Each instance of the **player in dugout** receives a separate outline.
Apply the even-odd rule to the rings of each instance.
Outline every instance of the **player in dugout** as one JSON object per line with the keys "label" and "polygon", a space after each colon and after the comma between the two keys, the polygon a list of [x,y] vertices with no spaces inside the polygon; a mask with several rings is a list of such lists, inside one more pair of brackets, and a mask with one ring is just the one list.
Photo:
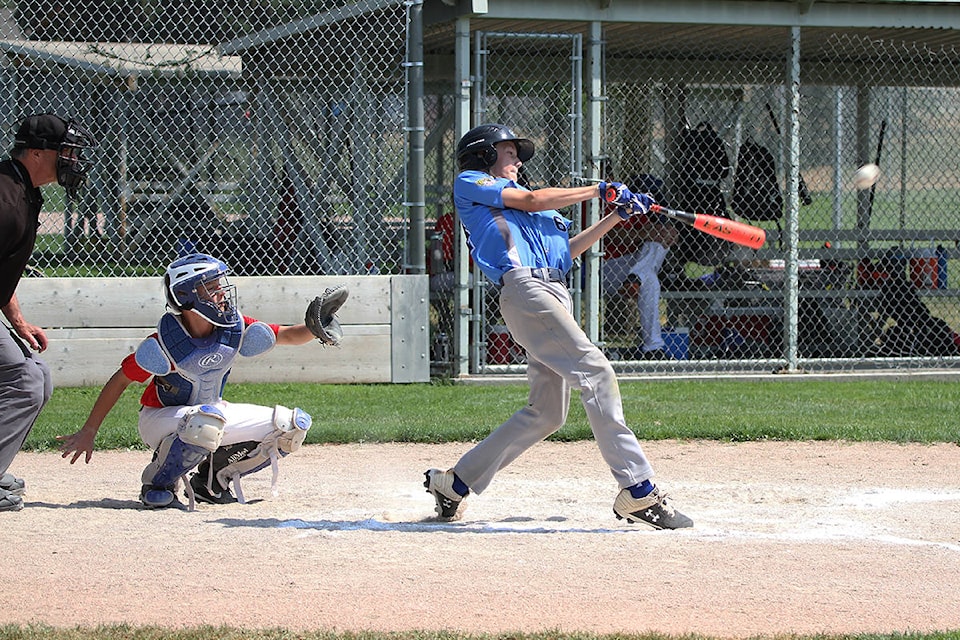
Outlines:
{"label": "player in dugout", "polygon": [[[175,494],[182,480],[191,511],[196,500],[212,504],[244,502],[239,478],[270,466],[273,471],[273,485],[276,489],[278,459],[299,449],[313,421],[303,409],[224,401],[222,392],[236,356],[253,357],[266,353],[276,345],[303,345],[315,337],[325,344],[338,345],[343,333],[335,314],[348,296],[345,286],[330,288],[308,305],[304,323],[293,325],[268,324],[239,313],[235,286],[229,283],[227,265],[211,255],[195,253],[174,260],[166,270],[163,283],[168,311],[161,318],[155,332],[142,341],[134,353],[128,355],[102,389],[80,431],[59,437],[61,454],[73,464],[82,456],[88,464],[92,457],[95,439],[102,423],[128,386],[135,382],[149,382],[141,397],[138,427],[142,440],[154,450],[153,459],[142,472],[140,500],[147,509],[182,505]],[[198,469],[188,480],[186,473]]]}
{"label": "player in dugout", "polygon": [[[587,336],[574,316],[566,278],[573,261],[617,224],[634,213],[647,213],[654,200],[646,194],[632,194],[628,187],[615,181],[580,187],[529,190],[518,183],[519,168],[534,156],[534,142],[517,136],[504,124],[483,124],[467,132],[458,143],[457,156],[460,172],[454,183],[455,203],[472,257],[485,276],[500,290],[500,310],[513,339],[528,352],[529,402],[446,470],[426,470],[424,487],[434,498],[440,519],[455,519],[468,493],[483,493],[498,472],[529,448],[558,430],[566,421],[572,387],[577,388],[598,447],[619,487],[613,506],[615,517],[661,529],[691,528],[693,521],[675,509],[665,493],[653,484],[654,471],[633,431],[626,425],[616,373],[601,350]],[[612,192],[608,200],[619,207],[571,239],[568,230],[572,222],[555,211]]]}

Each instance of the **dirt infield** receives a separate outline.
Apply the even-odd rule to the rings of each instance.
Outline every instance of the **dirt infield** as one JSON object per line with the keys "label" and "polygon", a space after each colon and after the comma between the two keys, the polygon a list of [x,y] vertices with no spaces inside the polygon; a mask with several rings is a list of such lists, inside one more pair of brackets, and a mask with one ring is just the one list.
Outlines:
{"label": "dirt infield", "polygon": [[146,452],[99,452],[91,464],[70,466],[56,454],[20,454],[11,469],[29,482],[24,511],[0,514],[6,546],[2,563],[0,623],[40,622],[60,626],[120,623],[189,626],[203,624],[302,629],[365,630],[443,629],[470,632],[563,631],[697,633],[728,637],[768,634],[855,633],[960,629],[960,452],[958,446],[829,443],[726,443],[669,441],[644,443],[664,487],[696,522],[694,530],[652,533],[613,519],[611,508],[615,487],[593,443],[540,444],[501,474],[485,494],[471,497],[462,521],[444,524],[432,520],[432,501],[420,485],[424,468],[450,465],[468,445],[383,445],[309,446],[281,462],[280,495],[271,496],[268,471],[247,479],[244,486],[250,505],[200,506],[196,512],[140,510],[136,495]]}

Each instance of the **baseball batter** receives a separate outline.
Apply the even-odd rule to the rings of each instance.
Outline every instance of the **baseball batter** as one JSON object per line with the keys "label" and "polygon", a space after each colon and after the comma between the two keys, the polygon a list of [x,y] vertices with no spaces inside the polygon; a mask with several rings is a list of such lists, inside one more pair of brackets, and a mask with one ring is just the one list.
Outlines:
{"label": "baseball batter", "polygon": [[[577,388],[600,451],[620,488],[613,505],[615,516],[661,529],[692,527],[692,520],[674,509],[665,494],[652,483],[654,472],[634,433],[626,426],[616,374],[600,349],[590,341],[572,314],[572,303],[565,279],[573,261],[630,213],[647,213],[653,201],[648,195],[634,194],[620,183],[602,183],[598,186],[529,190],[518,184],[518,169],[535,154],[533,141],[518,137],[503,124],[485,124],[468,131],[458,143],[457,153],[460,172],[454,183],[454,200],[473,259],[487,278],[500,288],[500,310],[514,340],[526,349],[528,360],[529,402],[447,470],[431,469],[425,472],[425,488],[436,500],[439,517],[453,520],[469,492],[482,493],[497,473],[533,445],[558,430],[567,418],[571,388]],[[585,201],[613,189],[618,209],[571,239],[568,232],[571,222],[555,210]]]}
{"label": "baseball batter", "polygon": [[71,465],[83,455],[88,464],[92,457],[95,437],[103,421],[130,383],[150,381],[140,399],[139,434],[155,452],[142,474],[141,501],[147,508],[161,508],[180,503],[175,496],[177,483],[196,467],[197,471],[184,485],[191,510],[195,499],[215,504],[243,501],[239,478],[271,465],[276,485],[278,459],[299,449],[312,423],[311,416],[301,409],[226,402],[221,393],[236,356],[253,357],[269,351],[276,345],[303,345],[315,337],[335,345],[342,334],[334,314],[347,297],[345,287],[330,289],[308,305],[306,323],[288,326],[264,323],[238,313],[235,287],[227,281],[228,265],[207,254],[191,254],[173,261],[163,278],[168,310],[160,320],[156,332],[145,339],[105,384],[82,428],[74,434],[58,437],[64,459],[72,454]]}

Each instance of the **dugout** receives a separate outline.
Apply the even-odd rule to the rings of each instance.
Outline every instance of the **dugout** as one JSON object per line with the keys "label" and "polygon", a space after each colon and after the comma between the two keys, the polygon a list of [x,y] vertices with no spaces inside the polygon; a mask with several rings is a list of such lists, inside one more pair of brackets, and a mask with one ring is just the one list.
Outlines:
{"label": "dugout", "polygon": [[[599,164],[608,160],[621,176],[650,173],[665,177],[667,192],[679,182],[678,142],[684,130],[706,121],[721,133],[733,170],[718,186],[729,201],[739,148],[753,140],[773,151],[785,203],[782,220],[764,223],[770,240],[762,251],[731,256],[740,266],[763,266],[749,284],[718,291],[665,293],[664,318],[670,322],[669,306],[719,308],[722,318],[747,314],[748,322],[773,321],[766,350],[707,350],[683,362],[618,364],[624,372],[747,370],[787,371],[916,366],[957,367],[957,358],[884,360],[875,348],[881,332],[869,301],[877,295],[855,275],[863,265],[899,250],[905,271],[935,247],[956,254],[960,225],[951,157],[960,137],[960,119],[954,106],[960,96],[959,3],[794,1],[754,2],[515,2],[481,0],[424,3],[424,74],[426,87],[453,87],[454,133],[445,141],[447,155],[459,134],[480,121],[505,121],[538,143],[537,161],[529,163],[532,184],[572,184],[599,177]],[[603,317],[607,310],[599,292],[601,252],[586,255],[574,280],[588,334],[601,344],[612,344],[618,337],[604,334]],[[489,365],[483,357],[489,314],[482,312],[460,322],[455,369],[461,373],[523,370]],[[958,290],[943,282],[917,289],[934,311],[959,329]],[[857,192],[848,186],[854,168],[879,158],[884,178],[875,190]],[[807,298],[826,308],[827,323],[812,323],[801,316]],[[807,207],[797,196],[801,179],[813,190],[814,203]],[[824,265],[817,278],[801,272],[812,264]],[[583,224],[589,224],[600,212],[589,208]],[[817,335],[801,341],[797,327]],[[469,304],[462,286],[458,306]],[[735,336],[740,326],[725,325]]]}

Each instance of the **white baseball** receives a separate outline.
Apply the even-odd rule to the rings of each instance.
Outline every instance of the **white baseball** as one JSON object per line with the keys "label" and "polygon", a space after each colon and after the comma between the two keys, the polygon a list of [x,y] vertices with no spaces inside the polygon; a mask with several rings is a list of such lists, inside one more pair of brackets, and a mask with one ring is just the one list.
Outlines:
{"label": "white baseball", "polygon": [[854,173],[853,180],[854,186],[859,190],[864,190],[873,186],[879,177],[880,169],[875,163],[869,163],[862,166]]}

